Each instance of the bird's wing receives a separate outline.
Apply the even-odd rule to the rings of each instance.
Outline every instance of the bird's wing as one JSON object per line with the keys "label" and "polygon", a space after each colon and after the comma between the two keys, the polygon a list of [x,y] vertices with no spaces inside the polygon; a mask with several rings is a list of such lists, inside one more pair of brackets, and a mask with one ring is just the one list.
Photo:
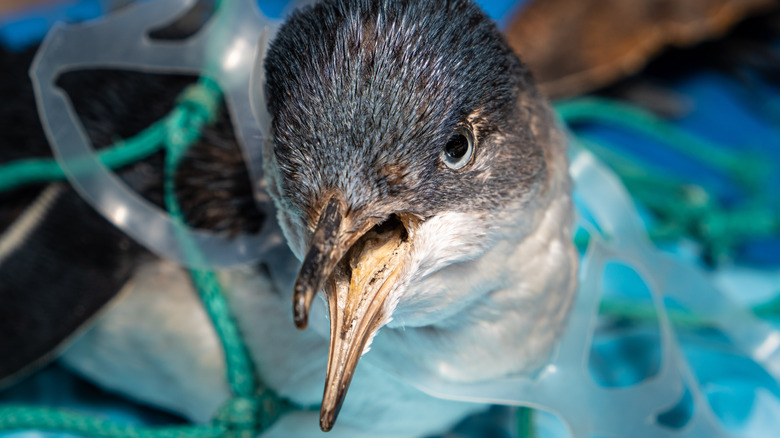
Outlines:
{"label": "bird's wing", "polygon": [[[9,384],[53,358],[62,345],[83,327],[119,292],[136,267],[149,254],[85,203],[77,193],[64,182],[47,185],[40,184],[13,189],[0,193],[0,359],[0,387]],[[103,146],[114,140],[111,136],[124,136],[144,127],[170,109],[149,99],[149,95],[160,97],[161,90],[168,90],[172,102],[179,90],[165,83],[144,93],[139,90],[128,90],[126,81],[112,80],[113,89],[93,82],[81,84],[73,78],[65,78],[61,84],[72,95],[72,100],[95,144]],[[0,50],[0,86],[5,104],[0,107],[0,164],[31,158],[51,158],[51,153],[38,118],[32,88],[27,72],[34,50],[19,54]],[[149,186],[149,165],[126,168],[121,175],[132,185],[140,189]],[[127,90],[127,99],[96,103],[92,95],[122,96],[117,90]]]}
{"label": "bird's wing", "polygon": [[71,189],[60,183],[48,185],[0,237],[0,335],[0,386],[8,384],[52,359],[59,347],[98,313],[101,308],[114,297],[128,278],[140,249],[95,212]]}

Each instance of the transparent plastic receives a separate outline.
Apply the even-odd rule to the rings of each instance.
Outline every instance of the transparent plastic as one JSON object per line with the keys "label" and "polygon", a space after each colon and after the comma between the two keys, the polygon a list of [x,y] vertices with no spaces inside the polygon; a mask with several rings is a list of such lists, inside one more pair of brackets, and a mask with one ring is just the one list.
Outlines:
{"label": "transparent plastic", "polygon": [[[266,18],[252,0],[224,1],[209,22],[196,34],[183,41],[154,41],[147,36],[150,30],[174,21],[194,4],[194,0],[169,0],[137,3],[107,17],[76,26],[56,25],[49,33],[40,48],[30,71],[44,129],[57,159],[71,183],[85,200],[119,228],[158,255],[192,267],[222,268],[262,260],[274,248],[284,243],[275,221],[273,206],[262,188],[261,147],[268,121],[265,115],[258,125],[253,116],[250,103],[249,82],[254,65],[256,46],[262,49],[279,24]],[[233,124],[253,181],[257,203],[269,219],[259,234],[229,239],[200,230],[185,229],[168,215],[133,191],[98,160],[83,127],[65,94],[55,83],[58,76],[64,72],[91,68],[111,68],[149,72],[205,74],[216,80],[222,88]],[[190,250],[192,243],[200,250],[196,257]]]}
{"label": "transparent plastic", "polygon": [[[432,395],[443,398],[473,402],[528,406],[551,412],[565,423],[571,437],[631,437],[636,438],[669,437],[704,438],[737,436],[730,433],[715,415],[701,387],[684,356],[667,313],[664,300],[671,299],[688,310],[709,320],[716,321],[718,327],[742,353],[760,365],[776,380],[780,379],[780,331],[737,306],[720,292],[702,270],[688,262],[679,261],[659,251],[650,241],[630,196],[618,178],[587,151],[576,147],[572,150],[570,169],[580,212],[588,214],[608,240],[603,239],[593,225],[581,220],[579,225],[590,231],[591,239],[581,265],[580,285],[574,310],[551,362],[535,376],[510,377],[485,382],[462,384],[444,380],[437,375],[410,368],[407,363],[374,363]],[[595,382],[588,368],[588,359],[596,326],[605,267],[614,261],[635,269],[651,292],[660,328],[662,364],[658,373],[631,386],[605,387]],[[752,427],[763,431],[755,423],[778,425],[773,413],[780,413],[780,402],[769,393],[758,389],[753,409]],[[670,410],[682,399],[687,389],[694,405],[693,415],[680,430],[665,427],[657,421],[658,415]]]}

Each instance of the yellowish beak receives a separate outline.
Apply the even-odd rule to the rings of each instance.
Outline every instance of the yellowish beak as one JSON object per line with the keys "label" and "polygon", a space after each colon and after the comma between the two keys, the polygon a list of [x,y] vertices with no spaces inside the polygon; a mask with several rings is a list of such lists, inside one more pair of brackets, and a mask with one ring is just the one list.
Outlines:
{"label": "yellowish beak", "polygon": [[[296,326],[305,329],[312,299],[319,289],[324,288],[328,299],[330,320],[330,346],[324,391],[320,417],[320,426],[323,431],[331,430],[338,415],[359,359],[377,331],[388,319],[385,304],[398,278],[410,245],[407,225],[396,215],[378,225],[372,220],[358,227],[351,227],[350,218],[344,214],[343,202],[334,197],[329,201],[320,217],[309,252],[304,260],[295,288],[293,309]],[[349,232],[344,229],[357,230]]]}

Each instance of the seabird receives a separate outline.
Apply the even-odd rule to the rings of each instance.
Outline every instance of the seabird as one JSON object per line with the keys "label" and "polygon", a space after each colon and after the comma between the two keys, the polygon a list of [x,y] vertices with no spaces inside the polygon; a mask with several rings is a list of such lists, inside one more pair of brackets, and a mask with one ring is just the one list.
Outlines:
{"label": "seabird", "polygon": [[303,262],[294,290],[293,310],[296,327],[306,328],[310,306],[317,292],[323,289],[329,308],[330,346],[320,425],[325,432],[332,428],[358,362],[382,326],[388,333],[379,350],[449,379],[470,381],[535,371],[547,358],[563,326],[575,287],[577,259],[571,237],[572,209],[564,138],[545,99],[538,93],[531,76],[490,19],[471,1],[418,2],[338,0],[325,2],[292,14],[272,43],[265,62],[267,106],[272,118],[272,141],[265,143],[264,165],[268,189],[279,212],[278,218],[291,249]]}

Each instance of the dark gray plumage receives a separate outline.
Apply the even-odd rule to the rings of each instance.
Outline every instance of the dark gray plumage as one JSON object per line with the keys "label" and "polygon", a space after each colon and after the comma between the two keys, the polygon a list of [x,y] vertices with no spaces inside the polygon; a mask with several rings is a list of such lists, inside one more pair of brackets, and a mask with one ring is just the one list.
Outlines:
{"label": "dark gray plumage", "polygon": [[[344,191],[351,209],[360,210],[383,199],[383,210],[409,209],[425,218],[449,209],[481,210],[493,208],[504,199],[521,197],[544,180],[545,167],[542,147],[530,132],[531,113],[545,111],[528,71],[515,56],[496,27],[475,4],[467,1],[432,2],[368,1],[329,1],[295,14],[283,26],[268,53],[266,92],[269,110],[273,117],[274,152],[280,175],[278,182],[280,199],[291,212],[318,213],[323,193],[336,187]],[[474,164],[458,172],[449,171],[438,158],[443,148],[458,125],[474,132],[478,144]],[[313,226],[317,215],[303,218]]]}

